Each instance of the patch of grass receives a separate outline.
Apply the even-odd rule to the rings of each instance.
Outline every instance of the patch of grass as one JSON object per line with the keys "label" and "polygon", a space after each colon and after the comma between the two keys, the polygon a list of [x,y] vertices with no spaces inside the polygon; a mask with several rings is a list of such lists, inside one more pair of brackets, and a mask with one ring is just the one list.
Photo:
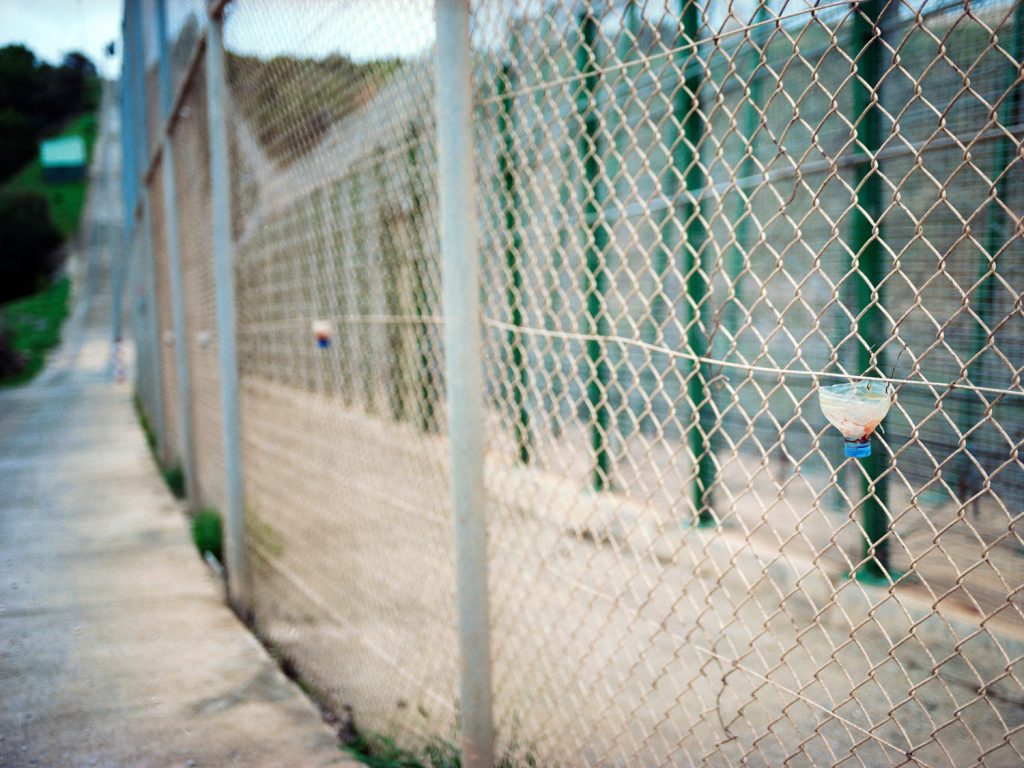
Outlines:
{"label": "patch of grass", "polygon": [[[357,761],[372,768],[461,768],[461,755],[459,745],[454,741],[435,736],[417,750],[410,750],[399,746],[392,737],[380,733],[364,731],[356,726],[351,706],[340,705],[303,675],[298,664],[279,644],[262,633],[254,615],[248,615],[242,619],[289,679],[295,682],[312,701],[317,704],[325,722],[336,730],[341,749]],[[511,741],[504,754],[497,759],[495,768],[538,768],[538,763],[531,749],[522,745],[518,738],[518,719],[513,719]],[[420,705],[417,710],[425,718],[429,717],[427,710]]]}
{"label": "patch of grass", "polygon": [[181,499],[185,498],[185,478],[183,469],[176,465],[163,469],[162,475],[166,484],[176,498]]}
{"label": "patch of grass", "polygon": [[[416,752],[399,747],[392,738],[379,734],[365,734],[356,730],[343,749],[360,762],[373,768],[461,768],[461,754],[459,746],[453,742],[436,737],[426,744],[420,751]],[[537,763],[531,752],[517,757],[514,753],[519,750],[513,744],[509,753],[497,758],[497,768],[536,768]]]}
{"label": "patch of grass", "polygon": [[218,561],[223,562],[222,548],[223,544],[222,522],[220,514],[213,508],[203,508],[193,517],[191,527],[193,540],[197,548],[203,555],[210,552]]}
{"label": "patch of grass", "polygon": [[68,300],[70,288],[70,279],[63,276],[38,293],[0,306],[0,325],[10,333],[13,350],[25,357],[25,363],[18,372],[0,381],[0,385],[7,386],[23,383],[34,377],[43,366],[47,352],[59,343],[61,326],[68,313]]}
{"label": "patch of grass", "polygon": [[[60,182],[48,182],[43,179],[40,160],[38,156],[12,178],[4,188],[8,190],[29,190],[38,192],[48,200],[52,219],[65,240],[76,232],[84,203],[87,184],[87,178],[74,181]],[[85,139],[88,159],[91,160],[98,127],[97,117],[93,112],[73,118],[57,136],[66,136],[79,135]]]}
{"label": "patch of grass", "polygon": [[157,437],[149,422],[140,400],[137,391],[132,399],[136,415],[144,434],[154,462],[160,471],[165,483],[174,496],[179,499],[185,498],[186,489],[184,471],[180,466],[176,465],[168,467],[164,467],[159,455],[159,449]]}
{"label": "patch of grass", "polygon": [[344,747],[345,751],[364,764],[376,768],[459,768],[461,760],[458,748],[447,742],[440,741],[427,747],[422,755],[404,749],[396,745],[393,739],[383,735],[357,733],[353,741]]}

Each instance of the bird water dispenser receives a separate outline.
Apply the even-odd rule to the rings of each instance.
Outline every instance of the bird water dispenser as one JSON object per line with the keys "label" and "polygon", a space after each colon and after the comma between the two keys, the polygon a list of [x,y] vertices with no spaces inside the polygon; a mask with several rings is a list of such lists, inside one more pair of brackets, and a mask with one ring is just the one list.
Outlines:
{"label": "bird water dispenser", "polygon": [[892,386],[886,381],[875,379],[845,383],[819,388],[820,407],[829,422],[841,432],[845,441],[844,448],[846,457],[862,458],[871,455],[871,435],[889,411],[893,398]]}

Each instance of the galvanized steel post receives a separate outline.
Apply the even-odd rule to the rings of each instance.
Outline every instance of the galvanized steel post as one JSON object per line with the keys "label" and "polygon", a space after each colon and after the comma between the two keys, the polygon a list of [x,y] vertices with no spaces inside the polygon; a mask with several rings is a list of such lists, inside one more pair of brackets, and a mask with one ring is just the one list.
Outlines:
{"label": "galvanized steel post", "polygon": [[484,447],[484,415],[480,310],[479,254],[477,244],[475,154],[473,149],[470,20],[469,0],[438,0],[436,7],[436,83],[437,89],[439,193],[448,410],[460,649],[460,701],[462,724],[462,764],[468,768],[489,768],[494,765],[487,566],[486,505],[483,468]]}
{"label": "galvanized steel post", "polygon": [[162,176],[164,184],[166,234],[172,301],[173,327],[178,386],[182,468],[184,472],[187,502],[193,507],[198,504],[193,448],[191,395],[185,310],[183,271],[179,237],[173,143],[171,139],[171,126],[174,119],[171,74],[171,57],[166,0],[157,0],[156,12],[159,53],[159,78],[162,122],[164,130],[162,161]]}
{"label": "galvanized steel post", "polygon": [[[121,268],[126,270],[131,261],[132,245],[134,239],[138,176],[135,147],[137,142],[133,117],[134,104],[133,89],[130,85],[134,70],[131,18],[133,11],[132,3],[125,3],[122,33],[122,63],[121,80],[119,85],[120,105],[121,152],[122,161],[121,174],[121,188],[123,217],[121,262]],[[121,312],[122,290],[115,290],[112,324],[112,337],[115,342],[123,335]]]}
{"label": "galvanized steel post", "polygon": [[[118,361],[113,356],[119,354],[119,347],[123,337],[123,297],[129,267],[133,227],[125,226],[121,233],[121,242],[110,250],[111,268],[112,312],[111,316],[112,368],[116,368]],[[119,107],[119,117],[121,136],[122,179],[121,190],[121,201],[126,225],[134,212],[134,189],[129,185],[123,183],[126,178],[134,178],[136,174],[128,148],[134,146],[133,127],[127,118],[131,108],[130,98],[121,88],[120,92]],[[128,61],[122,50],[122,71],[121,84],[126,83],[125,69],[128,65]],[[108,99],[108,94],[115,93],[116,85],[104,86],[104,100]],[[126,29],[122,28],[123,39],[127,38]],[[105,179],[106,184],[112,184],[114,179]]]}
{"label": "galvanized steel post", "polygon": [[[141,207],[142,246],[146,296],[145,301],[148,339],[136,339],[137,346],[146,348],[148,374],[151,378],[150,405],[154,431],[156,435],[158,455],[165,460],[169,454],[165,419],[159,323],[156,284],[156,267],[152,231],[150,191],[143,174],[149,163],[149,143],[147,119],[145,77],[145,56],[143,30],[142,3],[138,0],[131,3],[131,36],[129,41],[132,63],[129,74],[134,106],[132,118],[136,138],[134,167],[136,175],[131,184],[138,185],[137,192]],[[130,214],[134,222],[134,210]]]}
{"label": "galvanized steel post", "polygon": [[212,241],[216,299],[218,355],[226,494],[225,503],[226,552],[229,592],[234,607],[243,616],[249,612],[250,605],[245,536],[245,514],[238,362],[236,344],[235,283],[233,257],[230,161],[226,117],[226,78],[223,43],[223,11],[218,2],[217,9],[212,8],[207,32],[206,61],[206,90],[210,157]]}

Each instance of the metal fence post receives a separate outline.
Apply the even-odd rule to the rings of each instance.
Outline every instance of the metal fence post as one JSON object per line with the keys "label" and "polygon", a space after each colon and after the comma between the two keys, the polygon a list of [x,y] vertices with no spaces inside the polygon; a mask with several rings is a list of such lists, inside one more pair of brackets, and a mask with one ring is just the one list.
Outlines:
{"label": "metal fence post", "polygon": [[206,62],[207,109],[210,157],[212,242],[216,298],[217,330],[226,496],[225,501],[226,554],[230,597],[235,608],[243,616],[249,612],[250,601],[245,538],[245,512],[238,362],[236,343],[235,287],[233,257],[230,162],[226,116],[226,76],[223,45],[223,3],[217,3],[211,10],[207,33]]}
{"label": "metal fence post", "polygon": [[439,196],[443,274],[445,344],[448,397],[448,430],[451,447],[451,467],[461,668],[462,764],[468,768],[489,768],[494,765],[490,654],[484,469],[484,416],[479,284],[480,263],[477,243],[475,159],[473,149],[470,20],[469,0],[438,0],[436,7],[436,79],[437,89]]}
{"label": "metal fence post", "polygon": [[149,141],[146,115],[145,60],[142,11],[141,1],[132,2],[130,47],[132,51],[129,77],[131,90],[134,94],[132,121],[136,138],[133,185],[137,185],[137,199],[141,203],[142,255],[146,295],[145,302],[148,339],[138,339],[136,344],[146,348],[148,374],[151,378],[150,399],[152,426],[156,435],[158,456],[166,460],[168,448],[163,397],[162,364],[160,352],[160,337],[156,285],[156,268],[153,242],[150,191],[144,175],[149,162]]}
{"label": "metal fence post", "polygon": [[157,0],[156,12],[159,53],[159,78],[164,135],[162,159],[162,176],[164,184],[166,235],[172,299],[173,326],[178,387],[182,460],[187,502],[193,507],[198,504],[193,448],[190,377],[187,345],[183,270],[179,238],[173,142],[169,131],[174,118],[171,73],[171,57],[166,0]]}
{"label": "metal fence post", "polygon": [[[1015,162],[1015,142],[1004,134],[997,142],[992,173],[994,199],[990,202],[985,237],[985,254],[979,260],[979,269],[974,303],[977,307],[978,322],[974,323],[970,353],[974,361],[967,365],[967,377],[972,384],[980,384],[984,374],[984,350],[992,341],[992,330],[1000,316],[996,306],[998,263],[999,256],[1004,255],[1012,224],[1000,202],[1009,199],[1010,166]],[[981,479],[977,476],[974,463],[971,459],[978,447],[977,429],[985,417],[979,394],[967,394],[969,406],[962,411],[965,418],[959,426],[966,436],[962,456],[958,463],[961,503],[965,503],[981,489]],[[1005,84],[1005,98],[998,113],[997,124],[1004,126],[1016,126],[1020,120],[1019,111],[1022,99],[1019,68],[1011,65],[1006,67]],[[1017,2],[1010,25],[1008,50],[1018,65],[1024,58],[1024,2]]]}
{"label": "metal fence post", "polygon": [[[398,317],[406,315],[401,282],[403,273],[402,261],[408,255],[401,251],[400,239],[393,230],[397,225],[397,213],[387,202],[388,176],[385,170],[386,155],[384,146],[378,145],[374,151],[374,180],[377,188],[373,198],[376,202],[376,219],[378,232],[377,251],[380,255],[385,309],[387,314]],[[404,388],[408,377],[405,328],[396,324],[388,324],[386,331],[387,348],[390,361],[387,397],[389,414],[395,421],[405,421],[408,416],[408,408]]]}
{"label": "metal fence post", "polygon": [[[544,272],[544,282],[546,297],[544,312],[544,327],[547,332],[555,332],[560,311],[565,304],[561,290],[563,259],[570,240],[566,213],[568,207],[572,182],[571,175],[571,166],[567,159],[568,152],[564,148],[569,142],[567,135],[558,150],[558,163],[562,166],[558,183],[558,201],[553,214],[556,224],[556,242],[550,250],[550,265]],[[547,392],[543,408],[553,414],[553,429],[560,433],[561,411],[562,404],[560,399],[564,388],[565,376],[563,365],[565,346],[564,340],[555,334],[550,337],[544,359],[544,369],[548,383]],[[562,66],[553,66],[549,58],[545,57],[540,64],[540,79],[543,83],[550,78],[553,70],[562,76]],[[551,31],[551,19],[545,14],[540,25],[540,39],[546,40]],[[534,97],[534,109],[545,115],[544,93],[539,89]],[[555,124],[567,128],[569,120],[560,120],[561,114],[557,110],[551,116]]]}
{"label": "metal fence post", "polygon": [[582,187],[586,261],[586,282],[585,289],[588,339],[586,345],[588,362],[587,391],[593,459],[593,488],[598,491],[604,490],[610,483],[611,457],[609,449],[611,416],[607,390],[609,375],[605,344],[599,339],[608,335],[608,322],[605,304],[608,280],[606,261],[609,232],[603,220],[607,186],[602,178],[603,142],[596,98],[600,82],[596,50],[599,25],[591,10],[587,9],[578,15],[578,44],[576,54],[576,71],[583,75],[576,99],[577,112],[583,123],[583,133],[577,144],[584,171]]}
{"label": "metal fence post", "polygon": [[[355,270],[356,294],[356,312],[362,316],[370,313],[369,303],[370,289],[367,273],[369,267],[368,252],[365,234],[366,228],[364,209],[363,177],[359,174],[352,174],[349,180],[349,203],[353,211],[353,225],[354,255],[360,265]],[[365,400],[363,406],[367,413],[374,414],[377,410],[376,399],[371,362],[373,358],[372,344],[365,333],[358,333],[358,339],[361,386]]]}
{"label": "metal fence post", "polygon": [[[115,85],[119,98],[119,111],[121,138],[121,198],[124,221],[120,248],[114,248],[111,253],[112,287],[112,302],[111,335],[113,353],[118,354],[117,346],[123,338],[123,302],[124,288],[127,277],[134,231],[135,193],[134,184],[137,178],[137,170],[134,163],[134,148],[136,141],[130,115],[133,106],[130,89],[126,89],[128,78],[128,69],[131,65],[127,52],[122,47],[122,66],[120,83]],[[128,41],[128,8],[126,4],[122,30],[122,41]],[[117,365],[117,361],[112,358],[112,365]]]}
{"label": "metal fence post", "polygon": [[[133,119],[134,102],[133,90],[130,86],[134,65],[132,60],[131,25],[132,5],[126,2],[122,30],[122,66],[119,86],[122,164],[121,171],[121,189],[123,213],[122,244],[121,262],[124,269],[131,263],[132,245],[134,238],[138,175],[135,148],[137,141]],[[115,289],[112,323],[112,339],[116,342],[123,334],[121,326],[121,292]]]}
{"label": "metal fence post", "polygon": [[[418,361],[416,374],[418,381],[418,399],[417,408],[421,431],[425,433],[436,431],[435,414],[436,386],[431,351],[431,331],[426,316],[430,314],[425,259],[422,247],[414,247],[410,266],[412,275],[413,313],[419,319],[415,325],[415,347],[418,352]],[[410,212],[413,222],[418,225],[423,215],[423,202],[421,193],[422,169],[419,154],[420,127],[414,125],[411,130],[407,160],[412,180],[412,188]]]}
{"label": "metal fence post", "polygon": [[506,240],[505,259],[507,272],[506,299],[510,314],[510,322],[514,329],[507,332],[507,342],[510,352],[510,367],[508,383],[514,410],[514,434],[518,461],[526,465],[530,460],[530,433],[529,414],[526,404],[528,381],[525,350],[520,329],[523,324],[522,291],[524,286],[520,261],[522,242],[518,218],[520,208],[516,177],[517,171],[513,114],[512,79],[513,65],[508,61],[503,65],[498,81],[499,109],[497,127],[503,145],[498,159],[499,173],[501,178],[505,236]]}
{"label": "metal fence post", "polygon": [[729,282],[729,302],[725,311],[725,325],[729,335],[726,351],[737,346],[736,335],[741,325],[741,290],[743,268],[750,249],[749,230],[753,213],[752,195],[756,188],[749,193],[743,189],[743,183],[756,174],[757,136],[762,118],[761,109],[761,82],[766,61],[768,7],[765,0],[760,0],[753,18],[755,30],[749,34],[750,46],[747,65],[748,78],[745,99],[744,117],[740,135],[746,145],[740,167],[736,188],[738,199],[737,221],[734,232],[734,245],[728,267],[727,278]]}
{"label": "metal fence post", "polygon": [[[618,181],[623,168],[629,168],[624,156],[628,149],[630,137],[628,121],[629,99],[626,99],[624,109],[619,86],[613,79],[609,84],[609,102],[605,111],[607,118],[607,132],[611,149],[604,160],[611,193],[614,197],[618,195]],[[626,0],[622,13],[620,32],[616,36],[614,48],[615,64],[622,65],[629,63],[631,50],[636,44],[640,26],[640,14],[637,0]],[[628,78],[626,67],[622,67],[619,77]]]}
{"label": "metal fence post", "polygon": [[[881,242],[882,178],[876,157],[881,143],[880,113],[876,103],[882,67],[881,20],[888,0],[867,0],[854,9],[851,30],[851,49],[856,54],[856,76],[852,79],[853,119],[857,121],[855,152],[864,160],[855,166],[856,205],[852,211],[851,248],[856,269],[859,265],[860,276],[856,283],[858,345],[857,350],[857,373],[864,375],[879,374],[884,376],[884,344],[888,335],[883,328],[885,317],[881,309],[884,301],[881,283],[888,272],[883,266]],[[858,568],[855,576],[870,581],[888,581],[889,553],[887,499],[887,458],[881,446],[863,461],[862,492],[865,562]]]}
{"label": "metal fence post", "polygon": [[[683,222],[685,235],[680,254],[680,275],[685,282],[684,311],[688,351],[699,358],[706,356],[707,340],[700,325],[709,287],[701,266],[708,233],[702,217],[700,199],[696,197],[706,184],[706,174],[700,162],[700,144],[706,127],[700,108],[699,88],[705,73],[699,65],[699,50],[695,45],[699,38],[701,15],[696,0],[680,0],[677,67],[684,74],[672,97],[672,124],[680,126],[681,135],[675,135],[671,148],[671,170],[666,178],[664,190],[672,211],[668,218],[666,249],[674,247],[679,222]],[[705,381],[705,366],[695,359],[687,376],[687,398],[692,409],[687,434],[687,442],[694,464],[693,499],[698,525],[712,525],[715,520],[710,508],[711,490],[715,475],[711,435],[705,433],[705,426],[714,419],[706,413],[711,402]],[[678,185],[681,178],[686,193],[677,203]]]}

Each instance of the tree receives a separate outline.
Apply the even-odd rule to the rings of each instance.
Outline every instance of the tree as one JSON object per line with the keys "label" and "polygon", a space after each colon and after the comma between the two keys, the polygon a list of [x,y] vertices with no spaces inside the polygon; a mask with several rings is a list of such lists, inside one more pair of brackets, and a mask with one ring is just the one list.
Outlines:
{"label": "tree", "polygon": [[96,66],[81,52],[68,53],[57,67],[38,61],[32,51],[22,45],[8,45],[0,49],[0,180],[12,174],[33,158],[36,150],[35,144],[44,134],[70,117],[88,109],[94,109],[98,100],[98,72]]}
{"label": "tree", "polygon": [[22,114],[32,126],[37,138],[47,128],[80,112],[89,105],[90,85],[98,76],[97,67],[83,54],[77,51],[67,54],[58,67],[39,61],[29,49],[21,45],[10,45],[0,48],[0,109],[10,109]]}
{"label": "tree", "polygon": [[83,78],[98,77],[98,70],[91,60],[81,52],[76,51],[66,54],[62,61],[61,67],[73,71],[78,72]]}
{"label": "tree", "polygon": [[35,55],[23,45],[8,45],[0,49],[0,108],[12,109],[27,116],[32,114],[39,83],[39,75]]}

